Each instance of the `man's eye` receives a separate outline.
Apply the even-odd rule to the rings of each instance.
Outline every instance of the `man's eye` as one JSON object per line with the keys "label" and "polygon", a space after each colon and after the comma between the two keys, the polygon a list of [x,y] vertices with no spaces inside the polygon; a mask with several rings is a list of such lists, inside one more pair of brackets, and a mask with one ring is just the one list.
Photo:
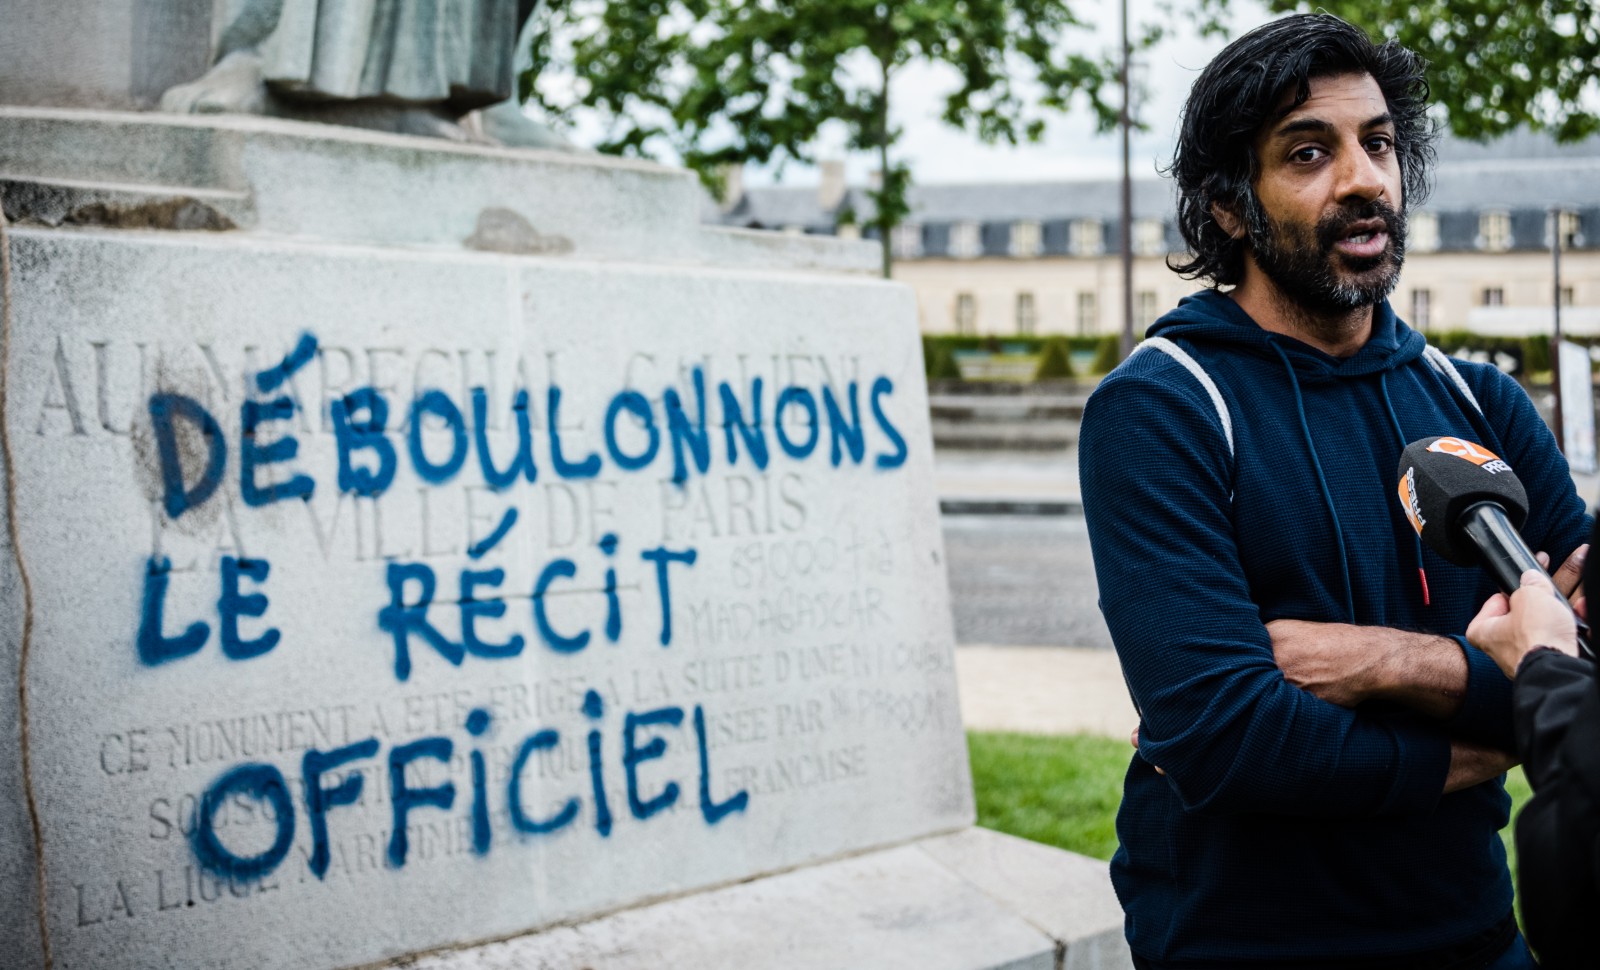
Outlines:
{"label": "man's eye", "polygon": [[1393,148],[1393,140],[1387,136],[1378,136],[1369,139],[1367,142],[1367,150],[1375,154],[1386,152]]}
{"label": "man's eye", "polygon": [[1294,150],[1291,154],[1291,159],[1297,162],[1309,162],[1314,161],[1325,154],[1325,150],[1319,146],[1304,146]]}

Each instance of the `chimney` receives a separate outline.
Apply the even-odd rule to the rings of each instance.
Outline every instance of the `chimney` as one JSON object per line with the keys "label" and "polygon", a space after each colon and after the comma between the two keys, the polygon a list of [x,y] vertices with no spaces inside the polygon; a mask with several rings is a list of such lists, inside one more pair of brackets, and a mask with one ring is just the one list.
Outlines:
{"label": "chimney", "polygon": [[818,188],[817,202],[820,209],[831,213],[843,200],[846,192],[845,165],[841,159],[823,160],[820,165],[821,176]]}
{"label": "chimney", "polygon": [[721,165],[718,170],[722,180],[722,189],[718,199],[719,208],[725,213],[730,212],[737,207],[742,200],[744,195],[742,179],[743,169],[742,164],[732,163]]}

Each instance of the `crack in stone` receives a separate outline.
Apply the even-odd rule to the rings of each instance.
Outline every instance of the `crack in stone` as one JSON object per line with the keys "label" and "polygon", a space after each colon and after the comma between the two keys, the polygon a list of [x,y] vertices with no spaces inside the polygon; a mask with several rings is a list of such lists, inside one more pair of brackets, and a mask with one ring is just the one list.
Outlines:
{"label": "crack in stone", "polygon": [[[0,450],[5,466],[5,498],[9,536],[16,562],[23,598],[23,626],[19,652],[18,678],[19,728],[21,747],[23,784],[34,844],[37,917],[45,970],[51,970],[53,963],[47,919],[45,866],[41,823],[32,774],[27,683],[27,675],[33,616],[31,583],[21,552],[16,502],[16,469],[9,431],[7,390],[0,390]],[[0,377],[8,373],[13,332],[12,319],[11,252],[8,221],[0,198]]]}

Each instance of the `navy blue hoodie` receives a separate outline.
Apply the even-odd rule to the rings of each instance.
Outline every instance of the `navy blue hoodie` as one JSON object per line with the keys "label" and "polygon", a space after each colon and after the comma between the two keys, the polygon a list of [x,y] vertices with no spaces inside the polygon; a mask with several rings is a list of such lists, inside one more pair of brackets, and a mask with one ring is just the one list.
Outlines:
{"label": "navy blue hoodie", "polygon": [[1509,462],[1527,488],[1533,507],[1522,533],[1560,563],[1588,534],[1586,514],[1553,438],[1520,386],[1490,365],[1455,363],[1478,406],[1423,356],[1425,341],[1382,304],[1375,311],[1373,336],[1359,352],[1344,360],[1260,327],[1226,295],[1209,290],[1189,297],[1148,330],[1188,350],[1219,387],[1232,423],[1232,450],[1212,400],[1195,376],[1164,352],[1142,349],[1102,382],[1085,407],[1079,451],[1083,498],[1104,614],[1140,719],[1140,747],[1127,772],[1112,873],[1135,954],[1177,966],[1246,967],[1298,962],[1406,966],[1504,927],[1512,893],[1498,830],[1507,823],[1509,803],[1501,779],[1443,796],[1452,736],[1511,748],[1510,684],[1485,655],[1465,645],[1471,680],[1461,711],[1447,723],[1377,703],[1345,710],[1288,684],[1275,664],[1265,623],[1280,618],[1372,625],[1458,636],[1493,588],[1480,570],[1449,565],[1417,541],[1397,501],[1397,463],[1404,444],[1429,435],[1452,434],[1480,443]]}

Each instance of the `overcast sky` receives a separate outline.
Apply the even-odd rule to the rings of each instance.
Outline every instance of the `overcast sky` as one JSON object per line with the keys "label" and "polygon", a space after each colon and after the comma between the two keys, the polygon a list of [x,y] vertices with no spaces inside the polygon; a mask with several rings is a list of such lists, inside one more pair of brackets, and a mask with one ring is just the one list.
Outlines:
{"label": "overcast sky", "polygon": [[[905,69],[892,91],[894,112],[904,131],[898,154],[911,165],[914,179],[924,184],[972,181],[1029,181],[1114,176],[1120,172],[1120,139],[1116,133],[1096,134],[1093,113],[1085,106],[1071,113],[1053,115],[1044,142],[1017,146],[985,145],[975,136],[940,121],[944,97],[957,86],[953,70],[918,64]],[[1228,40],[1221,38],[1199,38],[1193,30],[1177,29],[1158,46],[1139,56],[1134,77],[1143,79],[1148,101],[1137,110],[1150,129],[1134,135],[1131,152],[1134,177],[1153,175],[1169,159],[1179,110],[1197,73]],[[1081,17],[1097,20],[1096,33],[1083,32],[1080,49],[1085,52],[1115,51],[1119,40],[1118,0],[1074,4]],[[817,181],[814,172],[792,164],[782,172],[752,169],[746,173],[746,184],[808,184]],[[1234,37],[1269,18],[1256,0],[1233,0],[1232,24]],[[1140,24],[1162,16],[1154,0],[1131,0],[1130,21],[1137,35]],[[861,184],[877,162],[863,154],[846,159],[850,182]],[[836,135],[832,155],[843,156],[844,137]],[[1108,93],[1115,104],[1121,92],[1113,91]]]}
{"label": "overcast sky", "polygon": [[[1113,176],[1120,171],[1120,140],[1116,133],[1095,134],[1093,115],[1086,105],[1068,114],[1053,114],[1044,141],[1015,147],[984,145],[976,136],[944,124],[939,118],[945,96],[957,87],[953,69],[914,64],[904,69],[893,85],[891,111],[904,131],[896,155],[911,165],[914,180],[924,184],[972,181],[1030,181]],[[1149,101],[1137,110],[1150,129],[1134,136],[1132,153],[1134,177],[1149,176],[1169,158],[1179,109],[1196,74],[1227,41],[1199,38],[1193,30],[1177,29],[1162,44],[1140,55],[1135,77],[1142,77]],[[1073,12],[1097,25],[1094,31],[1082,31],[1074,49],[1090,54],[1117,50],[1119,0],[1075,0]],[[863,185],[877,161],[863,152],[847,156],[843,132],[828,132],[818,147],[821,157],[845,158],[850,183]],[[745,185],[780,184],[802,186],[816,184],[815,170],[791,163],[781,170],[752,167],[745,172]],[[1269,18],[1257,0],[1232,0],[1231,26],[1234,37]],[[1163,15],[1156,0],[1131,0],[1130,20],[1137,36],[1140,23],[1174,19]],[[579,117],[570,137],[579,145],[598,142],[601,128],[592,118]],[[1116,104],[1121,92],[1109,91],[1108,96]]]}
{"label": "overcast sky", "polygon": [[[1013,147],[984,145],[977,137],[940,122],[943,96],[955,88],[954,74],[918,65],[907,70],[893,93],[899,100],[898,119],[905,129],[899,153],[911,164],[914,178],[923,183],[974,181],[1025,181],[1085,177],[1109,177],[1121,172],[1120,137],[1115,133],[1097,134],[1089,108],[1053,117],[1044,142]],[[1179,111],[1196,74],[1227,41],[1223,38],[1200,38],[1191,30],[1179,30],[1156,47],[1140,56],[1134,77],[1143,78],[1148,100],[1137,112],[1150,129],[1134,135],[1131,152],[1134,176],[1151,175],[1169,159]],[[1083,16],[1098,18],[1096,35],[1084,34],[1083,51],[1115,50],[1119,41],[1118,0],[1100,0],[1073,7]],[[1234,36],[1268,19],[1267,13],[1253,0],[1234,0]],[[1131,0],[1130,20],[1137,34],[1139,24],[1161,16],[1154,0]],[[862,181],[875,164],[863,156],[847,162],[852,182]],[[782,181],[800,184],[816,180],[812,172],[784,172]],[[747,183],[771,182],[773,172],[747,172]],[[1110,92],[1114,103],[1119,102],[1121,92]]]}

